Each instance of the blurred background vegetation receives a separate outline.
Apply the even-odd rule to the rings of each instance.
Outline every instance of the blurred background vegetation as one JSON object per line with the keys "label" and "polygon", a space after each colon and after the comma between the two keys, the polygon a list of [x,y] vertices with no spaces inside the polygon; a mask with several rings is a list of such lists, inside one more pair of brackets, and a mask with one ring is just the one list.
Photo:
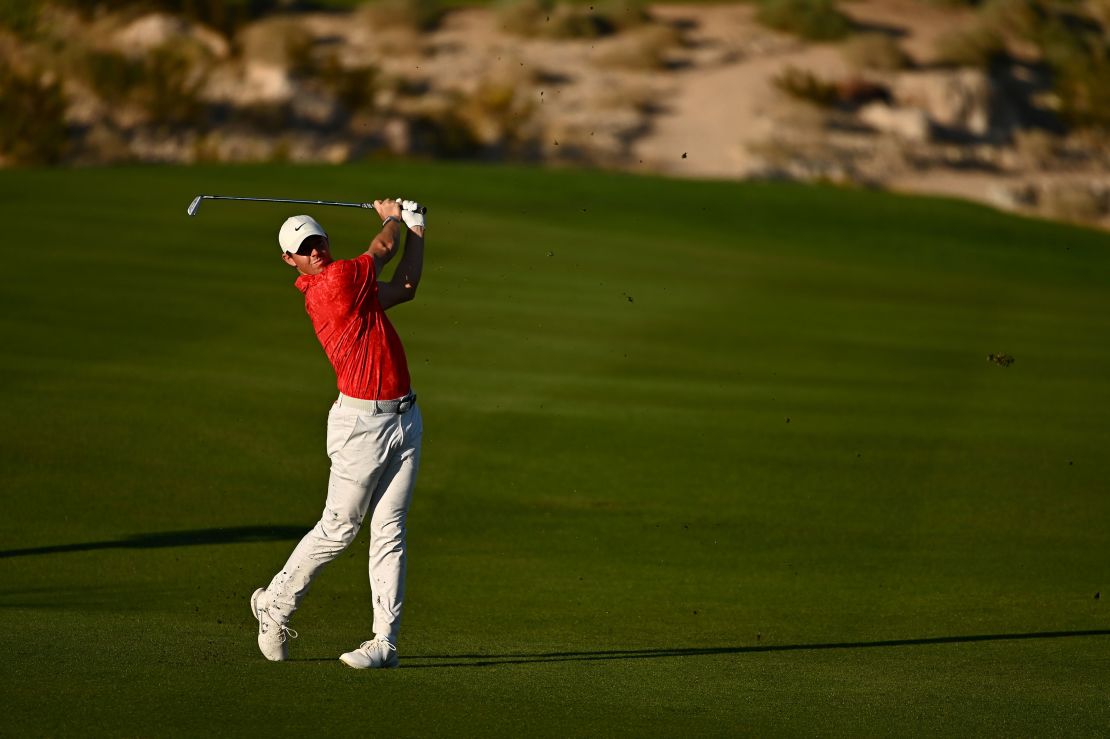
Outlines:
{"label": "blurred background vegetation", "polygon": [[[642,0],[163,0],[0,0],[0,166],[75,165],[147,161],[352,161],[393,156],[560,163],[633,169],[644,161],[633,149],[669,104],[652,85],[669,73],[697,68],[706,45],[689,22],[658,11]],[[857,22],[851,5],[832,0],[746,0],[753,22],[799,45],[834,46],[853,73],[830,78],[821,68],[781,67],[770,81],[780,95],[824,111],[811,142],[825,160],[798,165],[806,144],[767,141],[760,150],[770,176],[882,184],[857,161],[830,161],[844,155],[829,143],[825,132],[873,129],[891,136],[871,148],[898,148],[895,160],[909,167],[950,166],[961,170],[1002,171],[1006,157],[1030,171],[1057,173],[1081,160],[1094,170],[1110,162],[1110,0],[919,0],[922,9],[941,7],[955,19],[935,39],[927,60],[909,53],[897,29]],[[571,56],[588,60],[586,71],[523,63],[491,69],[489,59],[472,61],[485,65],[470,84],[443,84],[443,73],[399,74],[397,60],[409,54],[416,70],[458,42],[436,40],[452,14],[473,5],[485,8],[499,34],[520,44],[577,43]],[[1001,101],[1012,121],[968,132],[909,109],[898,94],[898,76],[945,70],[979,74],[984,107]],[[1025,182],[1001,197],[1017,208],[1035,201],[1059,218],[1110,219],[1110,191],[1066,183],[1030,196]],[[120,39],[122,31],[156,14],[182,25],[142,49]],[[552,99],[572,78],[594,75],[592,100],[561,98],[566,115],[557,119]],[[358,49],[303,19],[343,16],[346,30],[374,38]],[[917,137],[938,143],[926,151],[903,140]],[[941,147],[963,147],[957,161]],[[870,167],[871,173],[891,170],[888,162]],[[953,76],[937,84],[964,84]]]}

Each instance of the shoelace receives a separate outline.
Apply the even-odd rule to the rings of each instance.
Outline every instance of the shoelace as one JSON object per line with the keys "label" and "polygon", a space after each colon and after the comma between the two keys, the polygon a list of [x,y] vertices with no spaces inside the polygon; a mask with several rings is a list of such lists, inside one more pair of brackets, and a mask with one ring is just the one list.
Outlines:
{"label": "shoelace", "polygon": [[279,636],[279,642],[285,642],[288,638],[297,639],[299,635],[296,630],[290,628],[285,624],[278,622],[270,616],[267,609],[259,608],[256,616],[261,623],[264,614],[269,620],[273,621],[278,627],[280,631]]}
{"label": "shoelace", "polygon": [[366,649],[376,643],[384,645],[387,650],[397,651],[397,647],[385,639],[375,639],[364,642],[360,645],[360,649]]}

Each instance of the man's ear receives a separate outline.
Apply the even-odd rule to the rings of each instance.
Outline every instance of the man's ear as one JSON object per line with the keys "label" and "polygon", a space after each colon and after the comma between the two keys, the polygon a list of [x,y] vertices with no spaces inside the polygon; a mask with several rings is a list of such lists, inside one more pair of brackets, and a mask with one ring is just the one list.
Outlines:
{"label": "man's ear", "polygon": [[296,263],[290,255],[287,252],[282,254],[282,260],[289,265],[295,267],[297,266]]}

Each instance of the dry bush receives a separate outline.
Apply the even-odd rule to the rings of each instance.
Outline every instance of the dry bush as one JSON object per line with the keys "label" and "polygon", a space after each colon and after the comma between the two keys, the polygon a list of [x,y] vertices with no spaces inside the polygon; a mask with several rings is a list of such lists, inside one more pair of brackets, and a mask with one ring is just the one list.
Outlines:
{"label": "dry bush", "polygon": [[788,32],[809,40],[833,40],[843,38],[851,33],[852,25],[849,19],[836,8],[835,0],[761,0],[757,14],[757,20],[767,26],[774,29]]}
{"label": "dry bush", "polygon": [[643,0],[602,0],[592,5],[572,2],[555,2],[551,0],[504,0],[498,5],[497,13],[500,24],[504,31],[527,37],[543,37],[563,39],[595,38],[643,26],[650,18]]}
{"label": "dry bush", "polygon": [[330,54],[314,70],[314,76],[321,82],[325,89],[337,99],[348,113],[354,113],[371,106],[377,92],[379,76],[376,68],[369,66],[349,68],[343,66],[335,54]]}
{"label": "dry bush", "polygon": [[369,24],[372,32],[388,28],[405,28],[420,31],[432,30],[437,26],[448,10],[441,0],[375,0],[359,7],[357,13],[360,21]]}
{"label": "dry bush", "polygon": [[145,75],[144,65],[141,59],[132,59],[118,52],[110,51],[92,50],[83,56],[76,68],[92,90],[101,100],[111,105],[116,106],[126,102],[136,87],[142,83]]}
{"label": "dry bush", "polygon": [[1083,152],[1093,160],[1099,163],[1104,169],[1110,169],[1110,132],[1103,128],[1089,127],[1081,127],[1068,134],[1065,149],[1073,151],[1077,150]]}
{"label": "dry bush", "polygon": [[506,79],[485,81],[471,94],[458,102],[456,108],[458,117],[468,125],[474,138],[485,146],[500,148],[511,156],[528,142],[527,132],[535,107],[527,87]]}
{"label": "dry bush", "polygon": [[814,104],[823,107],[831,107],[839,103],[839,93],[836,85],[821,79],[809,71],[792,66],[787,66],[783,71],[772,79],[772,84],[778,89],[793,98]]}
{"label": "dry bush", "polygon": [[1104,30],[1110,29],[1110,0],[1087,0],[1086,7],[1087,12],[1092,19],[1099,23]]}
{"label": "dry bush", "polygon": [[1078,182],[1060,182],[1045,187],[1041,200],[1043,213],[1052,217],[1072,221],[1086,222],[1100,219],[1107,214],[1108,206],[1106,192],[1095,191],[1089,184]]}
{"label": "dry bush", "polygon": [[972,28],[962,29],[949,32],[938,38],[935,49],[938,61],[945,65],[985,68],[1006,57],[1007,51],[1005,40],[997,30],[983,25],[979,25]]}
{"label": "dry bush", "polygon": [[54,164],[62,159],[68,144],[68,136],[65,118],[67,103],[60,81],[52,75],[36,69],[27,75],[18,74],[8,67],[0,67],[0,130],[0,158],[18,164]]}
{"label": "dry bush", "polygon": [[597,38],[611,32],[611,29],[600,16],[591,9],[585,8],[579,5],[567,3],[559,3],[545,16],[545,20],[538,30],[539,34],[548,38],[565,39]]}
{"label": "dry bush", "polygon": [[595,12],[607,22],[615,32],[636,28],[650,22],[651,17],[645,0],[601,0],[594,4]]}
{"label": "dry bush", "polygon": [[659,94],[651,85],[628,83],[605,86],[594,99],[599,108],[609,110],[635,110],[641,112],[649,112],[659,104]]}
{"label": "dry bush", "polygon": [[26,0],[0,0],[0,26],[8,29],[17,35],[26,38],[35,33],[38,27],[40,4]]}
{"label": "dry bush", "polygon": [[666,66],[668,51],[681,44],[681,37],[673,27],[660,25],[651,25],[630,32],[597,49],[594,55],[594,62],[600,66],[636,70],[651,70],[660,69]]}
{"label": "dry bush", "polygon": [[262,20],[243,29],[236,38],[236,44],[243,58],[248,61],[257,62],[288,68],[303,62],[307,52],[311,50],[312,40],[303,29],[302,25],[290,18],[277,17]]}
{"label": "dry bush", "polygon": [[156,123],[196,123],[202,118],[204,107],[199,95],[211,66],[211,56],[204,47],[188,39],[179,39],[155,48],[142,57],[130,58],[113,51],[93,50],[81,53],[75,71],[101,100],[112,106],[134,105],[146,113],[147,117]]}
{"label": "dry bush", "polygon": [[1062,143],[1060,138],[1048,131],[1041,129],[1021,129],[1014,132],[1014,146],[1021,163],[1027,167],[1035,169],[1048,169],[1059,159]]}
{"label": "dry bush", "polygon": [[199,95],[205,81],[206,70],[198,64],[188,47],[171,42],[150,51],[144,59],[144,80],[133,96],[154,122],[166,124],[195,123],[201,120],[205,109]]}
{"label": "dry bush", "polygon": [[1030,40],[1035,38],[1044,20],[1044,12],[1036,0],[988,0],[978,9],[982,26],[1016,38]]}
{"label": "dry bush", "polygon": [[498,4],[496,11],[499,24],[505,32],[527,37],[536,35],[550,9],[543,0],[507,0]]}
{"label": "dry bush", "polygon": [[895,39],[884,33],[866,33],[854,37],[845,42],[841,48],[845,58],[854,68],[884,71],[894,71],[904,69],[910,66],[910,59]]}

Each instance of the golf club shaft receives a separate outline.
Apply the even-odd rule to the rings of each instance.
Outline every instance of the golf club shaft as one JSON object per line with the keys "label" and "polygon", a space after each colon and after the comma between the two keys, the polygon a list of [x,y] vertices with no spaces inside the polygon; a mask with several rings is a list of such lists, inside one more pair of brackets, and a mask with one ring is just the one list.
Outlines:
{"label": "golf club shaft", "polygon": [[[201,200],[208,199],[286,203],[325,206],[335,206],[374,209],[373,203],[361,203],[313,200],[266,198],[214,195],[201,195],[196,197],[188,209],[189,216],[195,214]],[[419,212],[426,213],[426,207],[422,207]]]}

